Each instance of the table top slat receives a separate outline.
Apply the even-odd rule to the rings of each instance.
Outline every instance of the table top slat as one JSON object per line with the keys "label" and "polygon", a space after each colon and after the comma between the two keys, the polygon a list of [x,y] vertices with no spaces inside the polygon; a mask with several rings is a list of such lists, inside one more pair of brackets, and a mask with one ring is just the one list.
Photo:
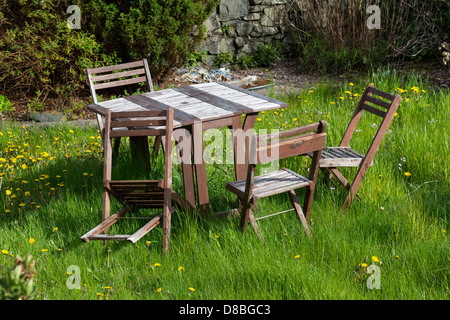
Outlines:
{"label": "table top slat", "polygon": [[209,93],[191,86],[181,86],[174,89],[175,90],[181,92],[194,98],[208,103],[214,106],[224,109],[228,111],[236,114],[240,114],[245,113],[253,111],[244,105],[237,103],[231,101]]}
{"label": "table top slat", "polygon": [[174,108],[174,127],[180,127],[203,122],[208,123],[242,114],[253,113],[268,110],[287,107],[289,104],[222,82],[211,82],[191,85],[151,92],[144,93],[105,101],[95,104],[88,105],[88,109],[96,113],[105,116],[108,111],[117,112],[133,112],[153,110],[165,110],[170,107]]}

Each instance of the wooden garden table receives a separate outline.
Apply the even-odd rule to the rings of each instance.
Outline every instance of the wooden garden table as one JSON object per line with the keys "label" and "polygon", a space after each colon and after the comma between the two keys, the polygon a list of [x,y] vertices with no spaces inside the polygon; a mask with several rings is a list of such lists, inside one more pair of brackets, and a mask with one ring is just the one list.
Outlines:
{"label": "wooden garden table", "polygon": [[[287,107],[286,103],[222,82],[209,83],[195,84],[119,98],[89,105],[88,109],[104,116],[110,110],[114,112],[130,112],[130,119],[135,111],[164,110],[170,107],[174,108],[174,129],[182,128],[190,132],[191,144],[191,161],[182,161],[182,167],[185,199],[191,208],[199,207],[202,212],[209,212],[209,200],[207,184],[206,165],[203,156],[203,130],[227,127],[234,131],[240,129],[246,131],[253,128],[258,112]],[[234,137],[234,156],[236,180],[245,179],[248,162],[248,156],[244,157],[246,163],[237,160],[237,148],[236,137]],[[245,150],[248,150],[249,139],[245,139]],[[175,141],[180,144],[183,139],[183,135]],[[194,195],[196,186],[198,199]],[[184,134],[184,138],[189,136]],[[243,153],[248,155],[248,151]]]}

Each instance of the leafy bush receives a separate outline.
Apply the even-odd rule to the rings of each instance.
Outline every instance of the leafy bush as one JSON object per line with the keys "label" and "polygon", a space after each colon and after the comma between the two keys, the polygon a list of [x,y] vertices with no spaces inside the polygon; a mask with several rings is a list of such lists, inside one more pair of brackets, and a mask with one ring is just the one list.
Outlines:
{"label": "leafy bush", "polygon": [[215,61],[215,65],[218,67],[229,64],[233,62],[233,58],[231,53],[229,52],[222,52],[218,54]]}
{"label": "leafy bush", "polygon": [[236,62],[238,64],[242,67],[246,69],[254,67],[267,67],[271,66],[277,62],[281,60],[282,51],[281,50],[281,43],[277,42],[275,43],[268,43],[264,44],[264,43],[259,44],[255,52],[251,55],[245,55],[237,59]]}
{"label": "leafy bush", "polygon": [[[205,31],[202,25],[213,9],[218,4],[218,0],[135,0],[125,1],[97,0],[0,0],[0,92],[15,92],[40,93],[31,103],[35,106],[39,102],[44,102],[49,95],[60,97],[63,101],[70,97],[74,97],[82,90],[87,93],[87,79],[85,69],[142,59],[146,57],[149,61],[153,79],[157,81],[176,67],[184,64],[195,50],[196,45],[203,39]],[[70,5],[79,5],[81,12],[81,30],[67,28],[69,15],[65,12]]]}
{"label": "leafy bush", "polygon": [[0,113],[6,113],[15,109],[13,106],[14,104],[10,102],[6,96],[2,95],[0,95]]}
{"label": "leafy bush", "polygon": [[273,43],[259,44],[253,56],[253,59],[256,66],[263,67],[267,67],[273,65],[281,59],[281,43],[277,42],[278,43]]}
{"label": "leafy bush", "polygon": [[109,53],[114,52],[125,61],[138,60],[147,57],[152,77],[156,82],[165,76],[175,67],[185,64],[189,59],[197,46],[204,37],[205,33],[203,22],[208,18],[212,11],[218,4],[220,0],[133,0],[120,2],[105,0],[83,0],[84,19],[86,26],[104,46],[105,51]]}
{"label": "leafy bush", "polygon": [[67,27],[66,5],[65,1],[49,0],[45,1],[27,0],[0,0],[0,90],[5,91],[18,90],[22,91],[41,92],[41,99],[45,100],[50,93],[57,94],[63,99],[69,95],[74,95],[85,86],[86,82],[85,68],[98,66],[119,61],[114,55],[106,55],[101,52],[101,46],[91,34],[78,30],[72,30]]}
{"label": "leafy bush", "polygon": [[7,271],[3,279],[0,279],[0,300],[29,300],[33,299],[36,292],[36,286],[34,282],[34,276],[35,272],[34,267],[35,262],[32,256],[28,255],[24,260],[19,256],[17,256],[15,266],[11,270]]}

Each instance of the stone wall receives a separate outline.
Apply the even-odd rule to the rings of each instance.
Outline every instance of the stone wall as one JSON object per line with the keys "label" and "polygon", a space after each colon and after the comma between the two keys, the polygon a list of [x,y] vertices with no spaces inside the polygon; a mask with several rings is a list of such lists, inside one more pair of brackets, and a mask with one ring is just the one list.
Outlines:
{"label": "stone wall", "polygon": [[204,59],[205,64],[209,66],[213,65],[218,54],[225,52],[231,53],[234,59],[253,53],[260,43],[268,43],[281,42],[283,51],[289,51],[289,41],[290,37],[285,19],[287,11],[287,0],[221,0],[219,5],[210,17],[204,24],[206,28],[207,32],[206,38],[199,47],[197,51],[207,51],[208,55]]}

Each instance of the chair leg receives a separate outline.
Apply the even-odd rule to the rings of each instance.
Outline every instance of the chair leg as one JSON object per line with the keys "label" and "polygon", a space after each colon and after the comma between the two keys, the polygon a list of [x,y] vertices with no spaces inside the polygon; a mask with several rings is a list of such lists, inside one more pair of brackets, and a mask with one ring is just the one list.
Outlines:
{"label": "chair leg", "polygon": [[245,232],[247,228],[248,222],[249,220],[256,234],[261,241],[264,242],[264,239],[257,223],[252,210],[250,209],[252,208],[251,204],[245,205],[243,204],[241,199],[238,199],[239,202],[241,210],[241,214],[240,227],[243,233],[244,232]]}
{"label": "chair leg", "polygon": [[165,213],[163,217],[163,243],[162,245],[163,253],[167,253],[169,251],[170,243],[171,220],[171,214],[169,209],[168,213]]}
{"label": "chair leg", "polygon": [[347,190],[350,190],[351,186],[351,185],[338,169],[333,167],[334,168],[329,168],[329,169],[331,172]]}
{"label": "chair leg", "polygon": [[312,204],[314,194],[314,190],[315,188],[310,185],[306,187],[306,191],[305,198],[303,206],[303,211],[305,215],[306,221],[310,220],[309,219],[310,211]]}
{"label": "chair leg", "polygon": [[249,209],[249,219],[252,225],[254,231],[259,239],[264,243],[265,243],[263,236],[260,230],[255,218],[251,209]]}
{"label": "chair leg", "polygon": [[170,243],[171,223],[171,190],[169,189],[165,189],[164,203],[163,214],[163,243],[162,245],[163,253],[167,253],[169,250]]}
{"label": "chair leg", "polygon": [[288,192],[289,198],[302,224],[308,236],[311,237],[311,232],[308,226],[306,218],[301,208],[297,197],[294,190],[291,190]]}
{"label": "chair leg", "polygon": [[241,199],[238,199],[240,205],[239,206],[241,210],[241,214],[240,227],[242,231],[243,232],[247,231],[246,230],[250,215],[251,211],[250,205],[243,204]]}
{"label": "chair leg", "polygon": [[367,172],[368,166],[366,163],[370,163],[371,159],[368,160],[370,161],[364,161],[364,162],[359,169],[352,183],[346,198],[342,206],[342,211],[345,212],[350,206],[354,198],[358,197],[357,194],[359,188],[361,184],[366,172]]}
{"label": "chair leg", "polygon": [[162,136],[156,136],[154,145],[153,150],[154,155],[157,155],[159,151],[160,146],[163,150],[164,151],[163,141]]}

